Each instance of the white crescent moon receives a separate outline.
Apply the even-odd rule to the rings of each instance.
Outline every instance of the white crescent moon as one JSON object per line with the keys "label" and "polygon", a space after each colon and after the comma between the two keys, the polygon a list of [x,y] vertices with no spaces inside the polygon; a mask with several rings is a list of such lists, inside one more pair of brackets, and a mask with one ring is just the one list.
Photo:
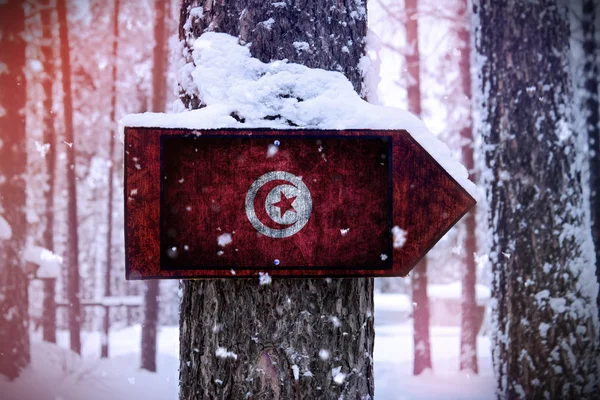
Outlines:
{"label": "white crescent moon", "polygon": [[[312,200],[310,192],[308,188],[301,179],[290,173],[283,171],[273,171],[260,176],[250,187],[247,193],[245,205],[247,217],[255,229],[266,236],[274,238],[283,238],[291,236],[298,232],[305,226],[309,219],[312,211]],[[276,229],[265,226],[258,218],[254,206],[255,197],[259,189],[267,183],[275,180],[283,180],[288,182],[292,185],[285,184],[279,185],[273,189],[267,196],[265,206],[267,213],[272,220],[279,224],[285,225],[294,224],[282,229]],[[288,197],[296,197],[293,203],[295,213],[289,212],[282,216],[277,216],[273,209],[272,203],[273,198],[279,191],[283,192]]]}

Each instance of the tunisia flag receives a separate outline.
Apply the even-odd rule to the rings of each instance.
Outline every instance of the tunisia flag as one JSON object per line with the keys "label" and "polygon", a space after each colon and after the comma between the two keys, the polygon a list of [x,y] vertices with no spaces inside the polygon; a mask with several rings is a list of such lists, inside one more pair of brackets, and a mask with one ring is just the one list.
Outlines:
{"label": "tunisia flag", "polygon": [[275,276],[405,276],[417,262],[476,202],[467,191],[404,130],[305,130],[285,131],[253,129],[194,130],[171,128],[125,127],[125,255],[127,279],[228,277],[253,276],[264,270]]}
{"label": "tunisia flag", "polygon": [[173,270],[228,270],[238,268],[261,270],[334,269],[386,270],[392,268],[392,210],[391,137],[381,136],[324,136],[258,135],[166,135],[161,137],[160,240],[160,269]]}

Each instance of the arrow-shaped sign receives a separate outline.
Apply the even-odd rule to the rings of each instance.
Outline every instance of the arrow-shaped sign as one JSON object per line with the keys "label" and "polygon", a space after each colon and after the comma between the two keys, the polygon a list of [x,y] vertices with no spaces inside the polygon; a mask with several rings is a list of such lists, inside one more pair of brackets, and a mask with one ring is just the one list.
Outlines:
{"label": "arrow-shaped sign", "polygon": [[128,279],[173,278],[248,277],[263,271],[275,276],[405,276],[438,240],[475,204],[475,200],[405,131],[401,130],[198,130],[127,127],[125,131],[125,203],[126,273]]}

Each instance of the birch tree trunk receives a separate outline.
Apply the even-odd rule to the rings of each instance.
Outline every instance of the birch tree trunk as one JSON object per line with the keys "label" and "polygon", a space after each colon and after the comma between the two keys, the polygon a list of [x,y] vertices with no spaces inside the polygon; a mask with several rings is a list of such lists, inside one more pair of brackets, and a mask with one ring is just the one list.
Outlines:
{"label": "birch tree trunk", "polygon": [[[166,100],[166,75],[168,55],[167,51],[166,18],[170,13],[169,0],[155,0],[153,65],[152,78],[152,86],[153,90],[152,103],[152,112],[160,112],[164,111]],[[159,280],[149,280],[145,282],[144,322],[142,328],[141,353],[141,368],[154,372],[156,371],[156,351],[158,316],[159,310],[158,298],[160,293]]]}
{"label": "birch tree trunk", "polygon": [[569,28],[566,12],[552,0],[537,1],[513,0],[502,2],[480,0],[473,3],[476,19],[476,47],[478,52],[479,90],[477,102],[481,116],[482,153],[486,159],[482,173],[489,205],[488,218],[491,229],[490,244],[493,275],[493,357],[499,398],[562,398],[593,399],[598,395],[598,285],[595,275],[595,256],[590,230],[589,202],[581,187],[589,184],[585,166],[587,155],[581,150],[586,147],[587,135],[572,129],[572,110],[573,98],[569,64]]}
{"label": "birch tree trunk", "polygon": [[[411,281],[413,312],[413,375],[420,375],[424,370],[432,368],[430,344],[430,306],[427,291],[427,259],[425,256],[417,265],[410,275]],[[408,76],[407,94],[409,111],[420,117],[422,113],[420,67],[419,32],[418,9],[418,0],[405,0],[405,6],[406,20],[405,24],[406,40],[409,49],[405,57]]]}
{"label": "birch tree trunk", "polygon": [[57,8],[60,43],[60,53],[62,73],[63,103],[65,131],[65,142],[68,147],[67,152],[67,194],[68,198],[67,223],[68,234],[67,245],[67,267],[68,271],[67,294],[69,305],[69,321],[70,343],[71,350],[79,354],[81,353],[81,340],[80,336],[81,326],[80,280],[78,255],[79,257],[77,206],[76,179],[76,146],[74,138],[72,93],[71,88],[71,69],[68,26],[66,4],[66,0],[57,0]]}
{"label": "birch tree trunk", "polygon": [[[274,279],[271,285],[259,286],[257,280],[183,280],[180,320],[180,399],[242,398],[267,399],[373,398],[373,279]],[[222,2],[183,0],[179,33],[187,48],[206,30],[225,32],[239,37],[241,43],[251,43],[250,50],[253,56],[265,62],[282,59],[308,66],[340,71],[346,75],[360,94],[362,87],[359,59],[364,55],[366,28],[365,2],[345,0],[334,3],[323,0],[300,0],[288,3],[247,0]],[[201,107],[202,99],[182,92],[182,101],[189,109]],[[220,358],[214,353],[221,347],[235,353],[238,357]],[[311,51],[298,51],[293,42],[307,42]],[[332,378],[338,367],[347,376],[342,380]],[[260,24],[271,17],[273,24]]]}
{"label": "birch tree trunk", "polygon": [[[476,231],[476,215],[477,211],[473,209],[465,217],[465,224],[466,232],[464,244],[464,270],[462,274],[461,317],[460,364],[460,370],[469,370],[478,373],[477,348],[477,337],[479,325],[477,315],[478,311],[476,299],[476,271],[475,254],[477,250]],[[460,0],[457,16],[460,20],[457,35],[460,47],[459,66],[460,81],[462,95],[466,98],[466,102],[463,126],[460,132],[462,147],[462,160],[469,173],[469,180],[476,182],[474,160],[474,149],[471,112],[472,97],[471,84],[471,61],[470,14],[468,8],[468,0]]]}
{"label": "birch tree trunk", "polygon": [[19,0],[8,0],[0,4],[0,374],[12,379],[16,378],[30,362],[30,355],[28,325],[28,281],[23,268],[23,254],[26,238],[26,219],[25,215],[26,193],[25,175],[26,171],[26,137],[24,109],[26,105],[27,96],[24,70],[26,63],[24,32],[25,26],[25,17],[23,5]]}

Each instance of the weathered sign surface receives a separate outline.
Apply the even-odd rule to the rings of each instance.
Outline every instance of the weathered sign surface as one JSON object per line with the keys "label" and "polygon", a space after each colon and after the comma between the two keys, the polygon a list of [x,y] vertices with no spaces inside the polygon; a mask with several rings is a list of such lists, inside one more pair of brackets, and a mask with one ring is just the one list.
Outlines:
{"label": "weathered sign surface", "polygon": [[146,128],[125,128],[125,201],[126,279],[235,277],[249,277],[265,271],[274,276],[405,276],[418,261],[476,202],[406,131],[376,130],[325,131],[321,130],[197,130]]}

